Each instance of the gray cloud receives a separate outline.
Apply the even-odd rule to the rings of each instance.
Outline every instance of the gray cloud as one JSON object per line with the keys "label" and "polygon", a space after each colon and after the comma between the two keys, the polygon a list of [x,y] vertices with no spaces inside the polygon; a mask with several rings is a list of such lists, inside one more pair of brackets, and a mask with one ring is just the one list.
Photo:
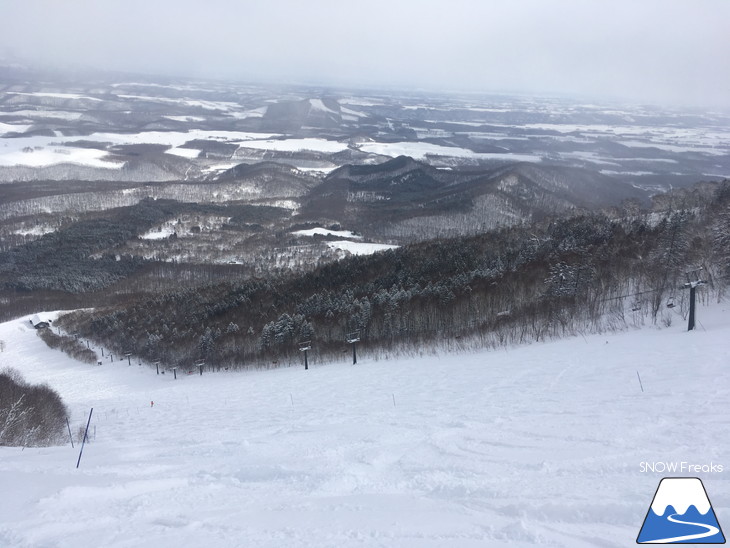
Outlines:
{"label": "gray cloud", "polygon": [[730,72],[726,68],[730,53],[726,26],[730,18],[730,2],[723,0],[630,0],[370,0],[363,2],[320,0],[235,1],[231,0],[64,0],[6,1],[3,7],[4,31],[0,36],[0,53],[7,51],[33,62],[56,66],[82,66],[173,75],[331,84],[422,87],[441,90],[516,91],[531,93],[561,93],[691,105],[698,107],[730,106]]}

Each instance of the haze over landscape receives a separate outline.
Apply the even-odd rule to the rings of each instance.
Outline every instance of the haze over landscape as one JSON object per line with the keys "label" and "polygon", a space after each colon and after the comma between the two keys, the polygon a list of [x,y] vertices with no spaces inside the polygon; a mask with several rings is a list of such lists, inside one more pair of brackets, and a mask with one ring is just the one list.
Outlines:
{"label": "haze over landscape", "polygon": [[730,73],[724,69],[730,50],[725,26],[730,18],[730,5],[722,0],[681,1],[671,0],[588,2],[577,0],[525,1],[433,0],[370,1],[365,4],[330,0],[247,2],[178,0],[174,1],[114,0],[104,2],[33,0],[25,2],[5,2],[2,9],[7,24],[0,38],[0,56],[65,70],[90,68],[164,75],[287,83],[419,88],[467,91],[573,95],[703,107],[730,107]]}

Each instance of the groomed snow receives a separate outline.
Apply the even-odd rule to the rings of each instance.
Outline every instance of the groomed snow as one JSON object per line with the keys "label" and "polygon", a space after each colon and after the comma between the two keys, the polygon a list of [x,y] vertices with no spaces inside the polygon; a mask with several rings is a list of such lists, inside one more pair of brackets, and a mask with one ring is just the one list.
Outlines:
{"label": "groomed snow", "polygon": [[[643,461],[682,461],[730,465],[727,416],[730,316],[727,304],[698,307],[699,330],[689,333],[677,313],[670,328],[645,327],[618,334],[592,335],[514,348],[435,355],[428,351],[406,358],[376,361],[364,340],[358,347],[358,365],[352,367],[345,343],[341,362],[322,365],[311,350],[309,372],[298,365],[273,371],[217,372],[157,376],[153,367],[104,358],[102,367],[80,364],[44,346],[25,318],[0,324],[0,340],[6,341],[0,365],[17,367],[30,382],[47,382],[62,394],[71,411],[74,432],[85,423],[91,406],[94,441],[86,446],[77,471],[78,447],[25,448],[0,447],[0,545],[15,548],[131,548],[230,547],[283,548],[435,548],[632,546],[663,473],[641,473]],[[727,472],[700,474],[721,524],[730,520]]]}

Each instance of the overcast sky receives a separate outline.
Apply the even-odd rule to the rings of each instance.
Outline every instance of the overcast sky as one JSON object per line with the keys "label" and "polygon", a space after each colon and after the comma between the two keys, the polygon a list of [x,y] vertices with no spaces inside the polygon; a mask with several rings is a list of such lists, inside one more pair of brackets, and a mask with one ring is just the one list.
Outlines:
{"label": "overcast sky", "polygon": [[516,91],[534,94],[572,94],[588,97],[611,97],[703,107],[730,106],[730,0],[385,0],[69,0],[0,0],[3,27],[0,37],[0,56],[60,67],[81,66],[150,73],[256,81],[386,86],[469,91]]}

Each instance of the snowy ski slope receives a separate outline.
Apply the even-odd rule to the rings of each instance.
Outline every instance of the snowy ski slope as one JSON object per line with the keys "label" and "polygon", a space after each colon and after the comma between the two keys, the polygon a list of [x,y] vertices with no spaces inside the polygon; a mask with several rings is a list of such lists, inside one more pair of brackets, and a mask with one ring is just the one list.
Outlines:
{"label": "snowy ski slope", "polygon": [[498,351],[418,356],[376,361],[369,357],[366,342],[361,345],[356,367],[345,353],[341,363],[265,371],[156,376],[154,368],[105,359],[103,366],[82,365],[46,347],[24,319],[0,324],[0,339],[5,341],[0,367],[14,366],[31,382],[46,381],[61,393],[72,412],[73,428],[83,425],[92,406],[94,441],[85,447],[80,469],[75,469],[79,447],[0,448],[0,546],[17,548],[84,547],[124,548],[237,547],[273,548],[567,546],[632,546],[663,473],[642,471],[641,462],[681,462],[724,465],[725,473],[674,474],[701,476],[721,525],[730,530],[730,501],[728,419],[730,408],[730,316],[726,302],[698,308],[699,329],[689,334],[679,315],[668,329],[647,326],[622,333],[579,337]]}

